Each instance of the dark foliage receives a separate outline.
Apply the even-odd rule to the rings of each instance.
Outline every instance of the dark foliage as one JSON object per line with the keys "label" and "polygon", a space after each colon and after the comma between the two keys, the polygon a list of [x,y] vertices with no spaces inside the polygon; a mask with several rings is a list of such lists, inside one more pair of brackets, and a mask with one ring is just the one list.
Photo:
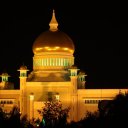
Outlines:
{"label": "dark foliage", "polygon": [[[42,114],[44,120],[40,121],[39,119],[31,121],[28,120],[26,115],[21,118],[20,116],[19,109],[20,108],[14,107],[13,109],[8,116],[0,107],[0,128],[44,128],[88,128],[95,128],[93,127],[102,128],[112,128],[119,127],[124,128],[127,126],[128,118],[128,93],[120,93],[112,100],[104,100],[100,102],[99,101],[98,109],[99,107],[98,111],[91,113],[93,112],[87,112],[87,113],[84,118],[77,122],[73,122],[67,123],[67,120],[69,109],[70,108],[62,109],[62,104],[60,103],[47,102],[45,105],[44,109],[42,111],[38,111]],[[45,126],[44,124],[45,122]]]}
{"label": "dark foliage", "polygon": [[50,102],[46,102],[44,107],[43,108],[43,109],[38,111],[42,116],[45,123],[44,126],[47,128],[65,128],[67,123],[67,119],[69,110],[69,108],[67,108],[63,109],[62,106],[61,102],[59,101],[48,101]]}
{"label": "dark foliage", "polygon": [[[102,128],[108,128],[123,127],[123,128],[127,126],[128,118],[128,93],[121,93],[117,95],[116,96],[113,100],[104,100],[100,102],[99,103],[98,108],[99,108],[97,112],[91,113],[93,112],[87,112],[87,115],[83,119],[76,123],[73,127],[74,128],[77,126],[79,128],[85,128],[83,127],[90,128],[95,128],[93,127]],[[67,127],[72,128],[69,126],[72,126],[72,123]]]}
{"label": "dark foliage", "polygon": [[15,105],[10,113],[8,113],[4,112],[2,108],[0,108],[0,128],[34,128],[32,124],[28,120],[26,115],[24,116],[20,119],[20,115],[19,108],[16,106]]}

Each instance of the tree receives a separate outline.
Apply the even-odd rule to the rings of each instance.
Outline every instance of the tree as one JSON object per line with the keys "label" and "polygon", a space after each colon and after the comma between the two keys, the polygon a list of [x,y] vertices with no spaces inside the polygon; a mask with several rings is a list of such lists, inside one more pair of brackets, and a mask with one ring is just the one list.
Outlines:
{"label": "tree", "polygon": [[127,124],[128,120],[128,93],[119,93],[119,94],[115,96],[113,100],[110,101],[105,104],[104,101],[101,101],[99,109],[99,112],[102,119],[104,120],[105,126],[109,126],[107,127],[111,126],[114,127],[118,126],[123,127],[123,125]]}
{"label": "tree", "polygon": [[25,116],[23,116],[20,120],[20,112],[18,107],[16,106],[14,106],[12,110],[11,109],[10,113],[6,113],[5,110],[4,112],[2,108],[0,108],[0,128],[34,128],[30,122],[27,118],[26,114]]}
{"label": "tree", "polygon": [[84,127],[88,128],[92,128],[96,127],[101,128],[108,128],[113,127],[111,128],[119,127],[123,127],[123,128],[127,126],[128,118],[128,93],[119,93],[119,94],[115,96],[112,100],[103,100],[99,102],[98,107],[98,111],[91,113],[93,112],[87,112],[86,116],[85,117],[85,118],[78,122],[77,121],[77,126],[80,128],[84,128]]}
{"label": "tree", "polygon": [[11,127],[16,128],[20,127],[20,111],[18,107],[16,106],[15,105],[10,113],[10,116],[8,118],[8,127]]}
{"label": "tree", "polygon": [[61,128],[65,127],[65,126],[67,122],[68,113],[70,109],[69,107],[64,109],[63,110],[62,105],[60,101],[49,101],[44,103],[45,105],[42,110],[38,110],[38,111],[42,116],[43,117],[42,121],[43,125],[44,125],[48,128],[58,128],[62,127]]}
{"label": "tree", "polygon": [[99,119],[99,115],[98,111],[92,112],[87,111],[87,112],[84,118],[77,122],[77,126],[80,128],[86,128],[84,127],[88,128],[92,128],[100,126],[98,124]]}
{"label": "tree", "polygon": [[3,127],[4,127],[4,126],[6,123],[6,115],[2,108],[0,106],[0,126]]}

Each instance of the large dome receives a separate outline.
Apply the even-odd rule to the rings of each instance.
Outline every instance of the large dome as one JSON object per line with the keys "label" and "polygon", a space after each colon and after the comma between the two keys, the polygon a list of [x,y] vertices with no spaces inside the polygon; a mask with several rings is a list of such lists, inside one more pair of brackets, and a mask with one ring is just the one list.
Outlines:
{"label": "large dome", "polygon": [[34,54],[39,55],[43,53],[44,52],[64,52],[72,54],[74,53],[74,46],[73,42],[69,36],[63,32],[62,32],[58,30],[58,25],[57,21],[55,17],[55,13],[53,9],[53,13],[52,18],[49,24],[50,28],[49,30],[40,34],[35,41],[33,45],[33,50]]}
{"label": "large dome", "polygon": [[43,52],[65,52],[72,53],[73,55],[74,51],[74,46],[73,42],[69,36],[63,32],[59,31],[60,30],[55,31],[51,31],[49,30],[45,32],[44,32],[38,36],[33,45],[33,50],[34,54],[39,54]]}
{"label": "large dome", "polygon": [[33,70],[37,72],[40,71],[58,71],[67,69],[73,65],[74,63],[74,58],[73,54],[75,49],[74,46],[72,39],[65,33],[59,30],[58,29],[58,25],[57,21],[55,17],[55,13],[53,9],[53,13],[52,18],[49,24],[50,27],[49,30],[42,33],[37,37],[33,44],[33,51],[34,55],[33,60]]}

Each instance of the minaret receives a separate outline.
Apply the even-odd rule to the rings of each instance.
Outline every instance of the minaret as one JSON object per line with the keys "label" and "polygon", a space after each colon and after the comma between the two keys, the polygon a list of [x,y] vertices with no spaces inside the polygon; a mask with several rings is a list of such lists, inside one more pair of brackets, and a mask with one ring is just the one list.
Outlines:
{"label": "minaret", "polygon": [[27,100],[26,93],[26,83],[27,75],[27,71],[29,71],[26,66],[22,65],[18,71],[20,71],[20,78],[19,76],[20,80],[20,111],[23,116],[24,114],[25,116],[27,107],[26,104],[26,98]]}
{"label": "minaret", "polygon": [[86,84],[85,78],[87,75],[85,72],[81,71],[80,71],[78,75],[78,88],[81,89],[85,89],[85,85],[86,87],[85,83]]}
{"label": "minaret", "polygon": [[79,69],[75,66],[73,66],[75,65],[71,66],[70,70],[69,68],[70,73],[70,77],[73,90],[72,91],[72,100],[71,115],[71,120],[77,121],[78,113],[78,102],[77,104],[78,100],[77,87],[77,80],[78,76],[77,73]]}
{"label": "minaret", "polygon": [[53,10],[52,18],[49,24],[50,28],[49,29],[50,31],[54,31],[53,32],[58,30],[58,23],[55,16],[55,11]]}
{"label": "minaret", "polygon": [[70,73],[70,77],[74,90],[73,88],[73,93],[76,93],[77,91],[77,81],[78,75],[77,74],[79,69],[75,66],[73,66],[75,65],[71,66],[70,70],[69,68]]}
{"label": "minaret", "polygon": [[8,82],[8,78],[11,76],[7,74],[9,73],[2,73],[2,75],[0,77],[2,78],[2,82]]}
{"label": "minaret", "polygon": [[0,76],[2,79],[2,81],[0,83],[0,88],[2,89],[6,88],[6,84],[8,83],[8,78],[11,76],[7,74],[9,73],[2,73],[2,75],[0,75]]}

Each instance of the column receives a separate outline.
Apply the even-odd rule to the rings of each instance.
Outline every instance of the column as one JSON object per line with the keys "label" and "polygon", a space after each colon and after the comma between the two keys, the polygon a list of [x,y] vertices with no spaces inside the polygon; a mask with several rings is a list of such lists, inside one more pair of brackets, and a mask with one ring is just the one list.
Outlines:
{"label": "column", "polygon": [[29,97],[30,95],[30,107],[29,118],[30,120],[34,118],[34,94],[30,94]]}

